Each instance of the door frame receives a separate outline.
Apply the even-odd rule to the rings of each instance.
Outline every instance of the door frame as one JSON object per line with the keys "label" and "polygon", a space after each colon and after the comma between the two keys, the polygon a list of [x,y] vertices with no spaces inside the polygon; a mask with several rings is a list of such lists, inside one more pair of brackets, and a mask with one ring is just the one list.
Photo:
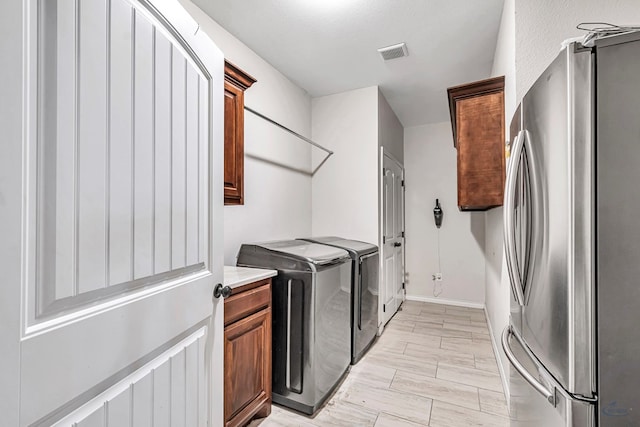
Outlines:
{"label": "door frame", "polygon": [[[379,293],[378,316],[378,335],[380,335],[384,329],[385,324],[383,314],[383,306],[386,299],[386,292],[384,268],[384,245],[383,241],[385,220],[384,211],[384,161],[385,157],[397,164],[402,172],[402,181],[404,184],[405,176],[405,169],[403,163],[396,158],[382,145],[379,152],[379,162],[378,175],[379,179],[378,186],[379,228],[378,245],[380,249],[379,264],[379,281],[378,285]],[[403,183],[401,196],[402,212],[402,227],[405,234],[403,238],[402,253],[402,279],[404,280],[405,274],[406,248],[405,215],[405,187]],[[406,290],[402,290],[402,302],[405,300]]]}

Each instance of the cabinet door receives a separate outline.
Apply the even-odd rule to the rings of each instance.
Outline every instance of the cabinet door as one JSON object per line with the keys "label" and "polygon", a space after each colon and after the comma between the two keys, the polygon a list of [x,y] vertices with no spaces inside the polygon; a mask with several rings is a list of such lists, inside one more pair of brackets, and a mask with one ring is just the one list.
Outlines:
{"label": "cabinet door", "polygon": [[225,61],[225,92],[224,103],[225,109],[224,132],[224,205],[244,205],[244,199],[244,91],[257,81],[232,63]]}
{"label": "cabinet door", "polygon": [[448,88],[449,102],[454,144],[457,150],[458,207],[462,211],[485,210],[502,205],[503,199],[505,172],[504,139],[504,76],[493,78]]}
{"label": "cabinet door", "polygon": [[458,206],[464,210],[482,210],[492,207],[502,205],[504,185],[504,125],[503,92],[497,92],[484,95],[465,98],[457,101],[458,173]]}
{"label": "cabinet door", "polygon": [[225,82],[225,93],[224,104],[225,108],[224,137],[224,199],[226,204],[243,205],[244,147],[244,90],[228,82]]}
{"label": "cabinet door", "polygon": [[224,412],[227,427],[243,425],[255,414],[264,411],[261,415],[266,416],[270,411],[271,381],[271,308],[254,314],[229,326],[225,330],[225,387]]}

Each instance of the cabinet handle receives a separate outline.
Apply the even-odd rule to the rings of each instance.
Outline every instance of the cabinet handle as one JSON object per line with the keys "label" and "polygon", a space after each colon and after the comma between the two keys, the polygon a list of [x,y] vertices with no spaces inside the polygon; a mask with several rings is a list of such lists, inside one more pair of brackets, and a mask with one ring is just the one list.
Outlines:
{"label": "cabinet handle", "polygon": [[232,289],[228,286],[224,286],[220,283],[215,286],[214,291],[214,296],[215,298],[219,298],[221,297],[226,298],[230,296],[232,292]]}
{"label": "cabinet handle", "polygon": [[394,245],[394,247],[400,247],[402,244],[399,242],[395,242]]}

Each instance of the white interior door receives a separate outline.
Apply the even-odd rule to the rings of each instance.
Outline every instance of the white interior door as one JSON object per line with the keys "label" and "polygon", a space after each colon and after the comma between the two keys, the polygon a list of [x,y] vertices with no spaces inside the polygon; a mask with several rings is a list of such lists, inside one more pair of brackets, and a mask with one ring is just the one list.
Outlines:
{"label": "white interior door", "polygon": [[381,319],[384,325],[388,322],[398,309],[404,298],[403,278],[404,274],[404,195],[403,168],[401,164],[382,150],[382,228],[382,236],[381,277],[383,281],[381,288],[383,298]]}
{"label": "white interior door", "polygon": [[222,306],[211,298],[214,284],[222,281],[222,143],[223,59],[221,53],[175,0],[3,0],[0,10],[0,52],[4,58],[0,73],[0,126],[4,130],[0,150],[0,340],[0,424],[10,426],[65,425],[90,426],[191,426],[220,425],[222,418]]}

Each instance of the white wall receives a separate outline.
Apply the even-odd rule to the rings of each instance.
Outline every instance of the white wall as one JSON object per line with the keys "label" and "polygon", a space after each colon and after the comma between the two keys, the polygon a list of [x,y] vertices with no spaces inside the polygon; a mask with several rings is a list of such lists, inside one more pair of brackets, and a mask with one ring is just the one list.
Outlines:
{"label": "white wall", "polygon": [[399,163],[404,164],[404,129],[401,123],[383,95],[381,91],[378,91],[378,133],[379,145],[385,147],[385,150],[393,156]]}
{"label": "white wall", "polygon": [[[484,214],[480,212],[459,212],[457,205],[457,168],[456,151],[453,145],[451,125],[448,121],[435,124],[405,128],[404,144],[406,192],[406,284],[407,298],[424,299],[434,298],[434,284],[432,274],[438,272],[444,274],[439,299],[483,305],[485,296],[485,265],[483,250],[485,240],[484,229]],[[444,213],[442,226],[438,231],[433,220],[433,208],[438,197]],[[438,242],[441,251],[438,257]]]}
{"label": "white wall", "polygon": [[[503,216],[503,208],[499,207],[487,211],[485,215],[485,228],[486,234],[484,251],[486,263],[485,273],[486,279],[485,302],[494,342],[499,350],[498,364],[502,373],[507,397],[509,397],[507,380],[510,370],[510,365],[500,346],[500,334],[509,321],[510,307],[510,290],[509,281],[505,266],[502,226]],[[515,58],[516,48],[515,25],[515,0],[505,0],[503,10],[492,70],[492,76],[505,75],[505,110],[506,138],[509,139],[509,125],[516,107],[516,69]]]}
{"label": "white wall", "polygon": [[582,22],[606,22],[614,24],[640,24],[640,3],[636,0],[566,0],[562,1],[554,0],[539,0],[537,1],[518,1],[515,8],[516,40],[517,99],[521,99],[545,68],[555,57],[559,51],[561,42],[568,38],[586,34],[574,27]]}
{"label": "white wall", "polygon": [[[378,90],[377,85],[342,93],[312,99],[312,140],[335,152],[318,169],[312,178],[312,229],[315,236],[334,235],[378,244]],[[327,155],[321,151],[314,150],[313,163],[316,167]]]}
{"label": "white wall", "polygon": [[[225,264],[234,266],[240,243],[292,238],[311,235],[311,146],[246,111],[245,113],[245,204],[241,206],[226,206],[224,210],[225,232]],[[308,138],[311,134],[311,98],[306,92],[291,82],[283,75],[215,22],[199,8],[188,0],[180,0],[184,6],[223,52],[226,59],[238,66],[258,81],[245,92],[245,104]]]}

